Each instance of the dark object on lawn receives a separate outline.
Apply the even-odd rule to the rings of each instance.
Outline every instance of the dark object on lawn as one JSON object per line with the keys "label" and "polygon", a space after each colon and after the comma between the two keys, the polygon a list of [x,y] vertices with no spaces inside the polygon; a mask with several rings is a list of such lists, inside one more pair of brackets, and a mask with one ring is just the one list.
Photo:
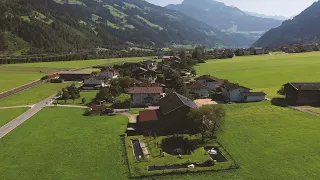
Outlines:
{"label": "dark object on lawn", "polygon": [[132,139],[132,143],[134,151],[135,156],[137,160],[141,160],[145,157],[144,156],[142,149],[140,145],[140,143],[138,139],[134,139],[133,141]]}
{"label": "dark object on lawn", "polygon": [[158,165],[148,166],[148,171],[165,170],[183,169],[185,168],[186,169],[192,167],[192,168],[197,167],[209,167],[214,166],[205,162],[203,163],[188,163],[180,164],[164,165]]}
{"label": "dark object on lawn", "polygon": [[167,138],[162,140],[162,142],[161,146],[163,151],[169,154],[177,155],[181,154],[182,155],[190,155],[197,147],[192,144],[189,140],[181,136],[175,137],[174,135],[173,137],[169,137]]}

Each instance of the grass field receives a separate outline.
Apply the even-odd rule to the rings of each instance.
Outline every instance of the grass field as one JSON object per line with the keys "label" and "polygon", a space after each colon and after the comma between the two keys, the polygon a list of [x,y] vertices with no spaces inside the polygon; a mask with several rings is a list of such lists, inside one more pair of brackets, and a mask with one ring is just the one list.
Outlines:
{"label": "grass field", "polygon": [[256,91],[265,91],[269,97],[273,97],[277,96],[277,91],[284,83],[291,82],[320,81],[320,52],[313,52],[311,53],[289,54],[263,55],[259,56],[248,56],[236,57],[232,59],[218,60],[210,60],[206,63],[198,66],[196,68],[198,75],[209,74],[221,78],[227,79],[230,81],[235,82],[253,89]]}
{"label": "grass field", "polygon": [[158,179],[208,180],[206,179],[318,179],[320,174],[319,170],[320,164],[320,145],[318,142],[319,137],[320,119],[319,117],[314,116],[287,108],[272,106],[268,101],[263,103],[237,104],[227,106],[227,115],[224,132],[220,133],[219,138],[222,142],[224,146],[237,160],[240,165],[240,169],[222,172],[217,172],[179,176],[170,176]]}
{"label": "grass field", "polygon": [[[97,91],[81,91],[80,94],[81,97],[75,100],[76,101],[71,100],[67,100],[66,104],[64,100],[55,101],[58,102],[59,104],[66,105],[70,105],[85,106],[91,102],[95,98],[97,93],[99,92]],[[86,103],[84,104],[82,103],[82,99],[84,98],[86,99]]]}
{"label": "grass field", "polygon": [[91,60],[71,61],[51,62],[30,63],[22,64],[15,64],[5,65],[3,66],[16,67],[27,67],[48,68],[55,68],[60,69],[58,68],[66,69],[79,68],[92,66],[99,65],[110,65],[122,63],[127,62],[138,62],[148,58],[149,57],[133,57],[131,58],[119,58],[105,59]]}
{"label": "grass field", "polygon": [[0,99],[0,107],[14,106],[35,104],[47,98],[70,84],[66,83],[61,84],[45,83],[27,90],[8,97],[3,99]]}
{"label": "grass field", "polygon": [[0,112],[0,127],[1,127],[9,122],[15,118],[19,116],[24,113],[24,112],[28,110],[28,108],[17,108],[13,109],[1,109]]}
{"label": "grass field", "polygon": [[122,116],[106,117],[108,116],[97,116],[87,117],[82,115],[85,110],[72,108],[55,108],[46,108],[38,114],[24,123],[12,132],[0,140],[0,169],[1,179],[11,180],[26,179],[40,180],[47,179],[74,179],[78,180],[99,179],[111,179],[124,180],[128,179],[128,170],[124,156],[124,148],[120,135],[124,133],[124,129],[126,128],[127,118]]}
{"label": "grass field", "polygon": [[20,86],[39,79],[47,74],[52,73],[57,71],[57,69],[53,68],[30,68],[22,67],[0,66],[0,93]]}

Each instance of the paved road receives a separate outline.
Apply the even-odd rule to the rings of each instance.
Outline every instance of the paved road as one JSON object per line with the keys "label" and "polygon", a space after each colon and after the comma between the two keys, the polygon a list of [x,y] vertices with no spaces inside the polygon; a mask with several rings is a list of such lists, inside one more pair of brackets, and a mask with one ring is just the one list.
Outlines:
{"label": "paved road", "polygon": [[4,137],[6,135],[14,129],[30,118],[36,114],[49,104],[50,104],[55,97],[55,95],[54,95],[36,104],[30,109],[23,114],[18,117],[7,124],[1,127],[0,130],[0,138]]}

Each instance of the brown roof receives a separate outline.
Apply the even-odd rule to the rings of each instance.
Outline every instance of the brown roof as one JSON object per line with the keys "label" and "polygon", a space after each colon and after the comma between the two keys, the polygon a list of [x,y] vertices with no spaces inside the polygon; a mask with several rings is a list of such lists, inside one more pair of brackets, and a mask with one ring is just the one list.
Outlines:
{"label": "brown roof", "polygon": [[197,82],[193,82],[187,85],[187,89],[210,89],[208,87],[204,86],[201,84]]}
{"label": "brown roof", "polygon": [[93,110],[91,111],[99,111],[106,110],[106,106],[102,105],[96,105],[89,107]]}
{"label": "brown roof", "polygon": [[62,71],[57,73],[60,75],[67,75],[65,74],[70,75],[91,75],[92,73],[91,72],[87,72],[75,71]]}
{"label": "brown roof", "polygon": [[221,86],[224,88],[229,91],[232,91],[237,89],[242,88],[250,90],[252,89],[242,86],[241,86],[238,84],[227,82],[226,82]]}
{"label": "brown roof", "polygon": [[263,92],[245,92],[241,93],[242,95],[247,97],[250,96],[265,96],[267,95]]}
{"label": "brown roof", "polygon": [[296,90],[309,91],[320,90],[320,82],[310,82],[298,83],[294,82],[296,83],[287,83],[290,85],[296,89]]}
{"label": "brown roof", "polygon": [[217,78],[213,76],[207,75],[205,75],[201,76],[197,78],[194,79],[198,81],[199,80],[214,81],[221,81],[222,79]]}
{"label": "brown roof", "polygon": [[130,88],[129,89],[129,94],[159,94],[163,93],[163,88],[161,87],[132,87]]}
{"label": "brown roof", "polygon": [[142,122],[154,121],[158,120],[157,111],[158,110],[147,110],[145,111],[140,111],[139,114],[139,119],[138,121],[139,123]]}
{"label": "brown roof", "polygon": [[161,112],[162,110],[163,115],[166,115],[184,106],[187,106],[191,108],[192,109],[196,109],[197,107],[197,106],[194,102],[194,101],[188,98],[177,93],[173,93],[165,97],[160,99],[159,101]]}

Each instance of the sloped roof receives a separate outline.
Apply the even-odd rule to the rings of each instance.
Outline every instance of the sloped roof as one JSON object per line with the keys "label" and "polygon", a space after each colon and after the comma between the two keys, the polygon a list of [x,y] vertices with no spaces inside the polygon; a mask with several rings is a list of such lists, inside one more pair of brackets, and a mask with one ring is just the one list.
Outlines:
{"label": "sloped roof", "polygon": [[145,111],[140,111],[139,114],[139,119],[138,121],[139,123],[142,122],[154,121],[158,120],[157,111],[158,110],[147,110]]}
{"label": "sloped roof", "polygon": [[162,94],[163,92],[163,88],[161,87],[132,87],[130,88],[129,89],[129,94]]}
{"label": "sloped roof", "polygon": [[165,115],[179,108],[184,106],[184,105],[194,109],[198,107],[197,106],[194,102],[194,101],[188,98],[177,93],[173,93],[159,100],[160,108],[163,114]]}
{"label": "sloped roof", "polygon": [[290,85],[296,89],[296,90],[309,91],[320,90],[320,82],[303,82],[301,83],[295,82],[291,83],[287,83]]}
{"label": "sloped roof", "polygon": [[92,73],[93,72],[89,72],[75,71],[62,71],[57,73],[60,75],[91,75]]}
{"label": "sloped roof", "polygon": [[106,110],[106,106],[102,105],[95,105],[90,107],[92,111],[99,111]]}
{"label": "sloped roof", "polygon": [[242,88],[250,90],[252,89],[245,87],[238,84],[227,82],[226,82],[221,86],[224,88],[229,91],[232,91],[237,89]]}
{"label": "sloped roof", "polygon": [[204,86],[201,84],[197,82],[193,82],[189,84],[185,87],[188,89],[210,89],[208,87]]}
{"label": "sloped roof", "polygon": [[209,75],[204,75],[202,76],[201,76],[197,78],[195,78],[196,81],[200,80],[213,81],[219,81],[223,80],[216,77]]}

